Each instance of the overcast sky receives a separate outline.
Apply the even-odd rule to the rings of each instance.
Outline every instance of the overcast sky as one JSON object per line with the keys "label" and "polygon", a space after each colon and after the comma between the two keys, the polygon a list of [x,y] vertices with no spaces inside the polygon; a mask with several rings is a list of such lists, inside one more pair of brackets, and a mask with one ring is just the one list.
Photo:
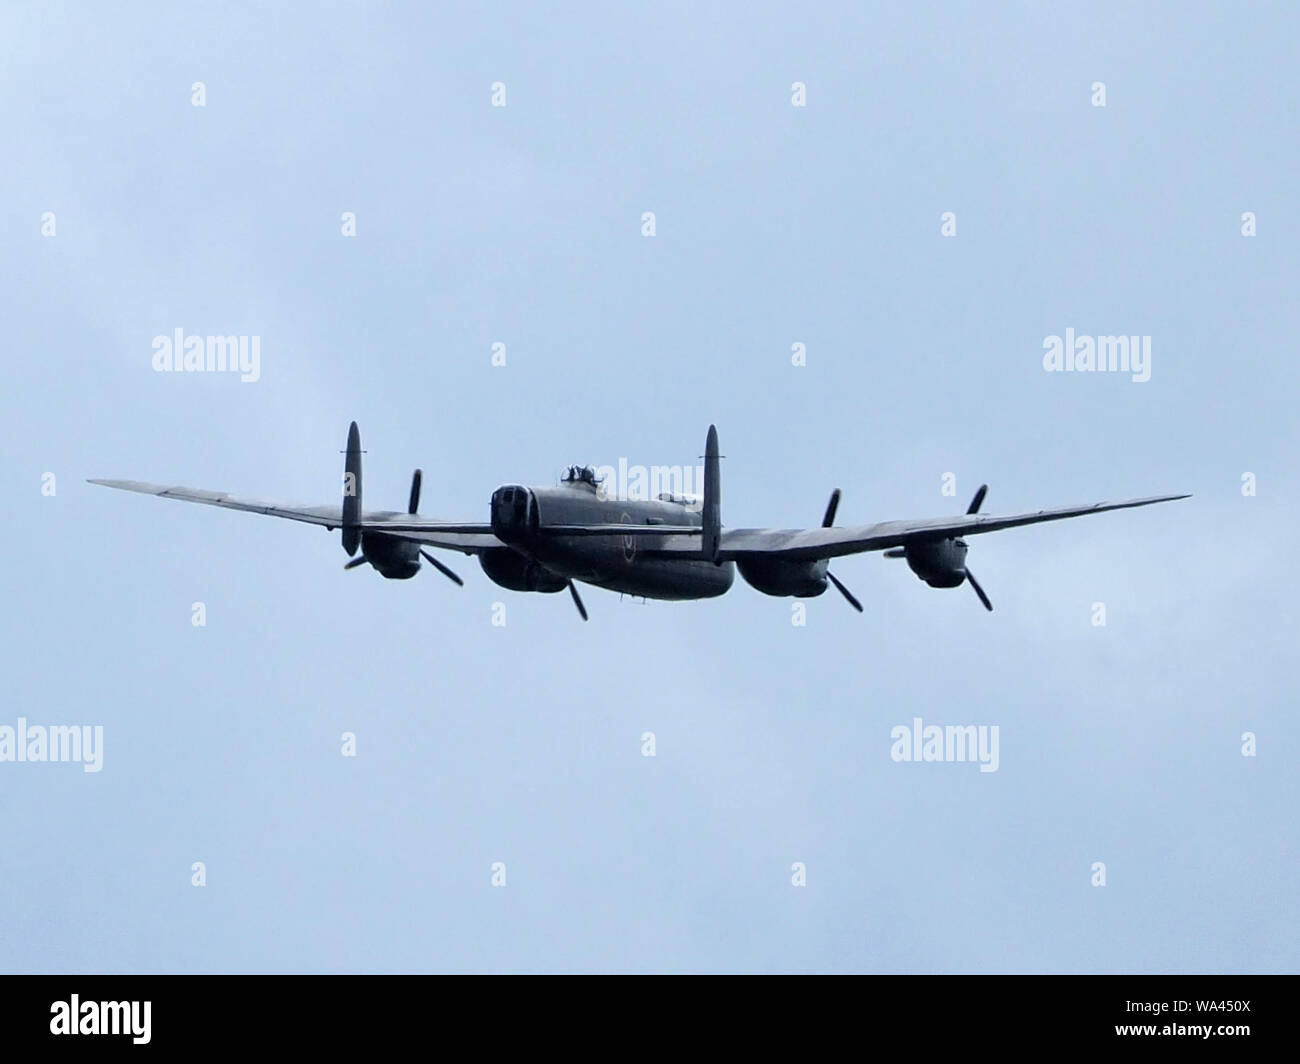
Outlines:
{"label": "overcast sky", "polygon": [[[8,505],[1,724],[103,726],[102,767],[0,762],[0,969],[8,971],[541,971],[1229,972],[1297,970],[1297,334],[1296,13],[1284,5],[869,5],[501,5],[458,13],[421,4],[12,4],[0,9],[0,315],[6,327],[3,488]],[[640,603],[588,588],[586,625],[565,596],[521,595],[494,586],[471,558],[444,554],[465,588],[428,571],[405,583],[344,570],[338,536],[306,525],[107,491],[83,479],[122,476],[316,504],[337,499],[348,421],[362,427],[367,506],[402,508],[414,466],[425,469],[423,513],[479,521],[500,483],[551,484],[568,463],[694,464],[711,421],[721,433],[724,524],[811,527],[840,486],[839,524],[958,513],[985,480],[990,514],[1181,490],[1190,501],[971,538],[970,563],[996,607],[988,615],[968,588],[933,590],[879,554],[837,560],[832,569],[867,606],[859,616],[832,589],[796,627],[790,603],[744,586],[708,603]],[[999,768],[891,760],[891,728],[923,722],[998,726]],[[153,371],[153,338],[176,331],[259,337],[261,377]],[[1044,340],[1064,333],[1150,336],[1150,378],[1044,371]]]}

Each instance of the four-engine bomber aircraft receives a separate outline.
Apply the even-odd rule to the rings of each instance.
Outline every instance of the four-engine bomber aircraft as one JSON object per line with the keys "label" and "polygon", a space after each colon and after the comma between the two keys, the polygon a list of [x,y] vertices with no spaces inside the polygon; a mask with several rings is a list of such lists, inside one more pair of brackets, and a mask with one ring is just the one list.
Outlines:
{"label": "four-engine bomber aircraft", "polygon": [[553,593],[568,589],[583,620],[588,616],[574,581],[640,597],[667,600],[691,600],[720,596],[732,586],[736,566],[749,585],[770,596],[814,597],[823,593],[830,581],[859,613],[864,607],[828,569],[831,558],[872,551],[906,560],[912,571],[931,587],[952,588],[968,582],[987,610],[993,606],[967,566],[965,536],[1190,497],[1169,495],[1071,507],[1003,517],[979,515],[988,487],[980,486],[964,516],[833,527],[841,491],[833,490],[820,528],[805,529],[725,529],[721,522],[718,435],[711,425],[707,436],[702,501],[668,493],[653,501],[607,499],[590,468],[573,467],[559,487],[502,486],[491,495],[489,523],[455,523],[418,515],[422,473],[414,471],[407,513],[362,510],[360,433],[354,421],[348,435],[342,504],[302,507],[246,499],[218,492],[117,480],[90,480],[94,484],[187,501],[271,515],[340,530],[350,569],[367,563],[388,579],[408,579],[420,571],[422,558],[459,585],[464,581],[424,548],[433,547],[475,555],[489,579],[510,590]]}

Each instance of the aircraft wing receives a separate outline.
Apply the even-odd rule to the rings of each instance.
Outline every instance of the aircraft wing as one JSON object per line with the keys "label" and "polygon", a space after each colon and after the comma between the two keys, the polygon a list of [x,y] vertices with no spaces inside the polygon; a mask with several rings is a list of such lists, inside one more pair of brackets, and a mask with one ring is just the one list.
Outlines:
{"label": "aircraft wing", "polygon": [[[273,516],[335,529],[342,524],[342,503],[310,506],[246,498],[219,491],[126,480],[90,479],[89,483],[166,498]],[[389,511],[366,511],[360,517],[360,530],[381,532],[430,546],[473,554],[505,545],[493,534],[489,523],[451,522],[420,515]],[[701,529],[690,526],[660,526],[602,524],[544,526],[542,530],[546,535],[565,536],[631,535],[663,537],[670,535],[693,536],[697,548]]]}
{"label": "aircraft wing", "polygon": [[[166,498],[273,516],[321,526],[332,530],[342,525],[342,503],[307,506],[246,498],[223,492],[126,480],[90,479],[88,483]],[[380,511],[362,513],[361,531],[390,532],[418,542],[471,554],[486,549],[503,545],[491,532],[490,526],[484,523],[451,523],[404,513]]]}
{"label": "aircraft wing", "polygon": [[490,523],[456,523],[404,513],[381,512],[367,512],[362,515],[361,530],[381,532],[433,547],[458,551],[468,555],[474,555],[486,550],[506,546],[492,532]]}
{"label": "aircraft wing", "polygon": [[[1009,528],[1182,499],[1190,496],[1181,494],[1141,498],[1112,503],[1103,502],[1001,517],[975,514],[954,517],[884,522],[872,525],[783,530],[769,529],[721,529],[719,560],[730,560],[758,557],[795,561],[823,559],[906,546],[913,542],[991,532]],[[700,554],[700,539],[686,536],[668,536],[645,553],[669,555]]]}
{"label": "aircraft wing", "polygon": [[327,527],[338,527],[341,522],[341,505],[302,506],[237,497],[224,492],[125,480],[91,479],[88,483],[166,498],[264,514]]}
{"label": "aircraft wing", "polygon": [[[974,514],[955,517],[886,522],[864,526],[837,526],[806,529],[721,529],[719,560],[765,557],[794,561],[823,559],[906,546],[911,542],[992,532],[1004,529],[1187,498],[1182,494],[1140,498],[1113,503],[1103,502],[1002,517]],[[342,524],[341,504],[302,506],[239,497],[222,492],[133,481],[91,479],[89,483],[173,499],[274,516],[335,529]],[[487,523],[455,523],[398,512],[380,511],[361,514],[361,530],[383,532],[427,545],[472,554],[503,545]],[[623,535],[654,538],[655,542],[643,551],[648,555],[701,557],[701,530],[697,527],[645,525],[600,524],[543,526],[542,532],[558,536]]]}

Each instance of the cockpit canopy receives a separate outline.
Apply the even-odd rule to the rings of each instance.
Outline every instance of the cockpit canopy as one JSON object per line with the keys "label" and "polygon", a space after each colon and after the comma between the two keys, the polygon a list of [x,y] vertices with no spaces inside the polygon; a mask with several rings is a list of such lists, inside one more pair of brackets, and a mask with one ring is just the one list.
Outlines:
{"label": "cockpit canopy", "polygon": [[562,484],[587,486],[594,490],[598,489],[600,481],[593,469],[588,466],[570,465],[562,478]]}

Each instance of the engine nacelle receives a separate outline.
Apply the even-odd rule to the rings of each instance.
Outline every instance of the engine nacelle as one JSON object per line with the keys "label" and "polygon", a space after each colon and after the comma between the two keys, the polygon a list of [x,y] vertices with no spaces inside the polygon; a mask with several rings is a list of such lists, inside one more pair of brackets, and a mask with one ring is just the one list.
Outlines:
{"label": "engine nacelle", "polygon": [[364,532],[361,537],[361,551],[368,563],[384,577],[390,579],[409,579],[417,574],[421,566],[418,543],[379,532]]}
{"label": "engine nacelle", "polygon": [[743,577],[748,584],[764,594],[780,597],[816,597],[826,591],[828,562],[824,559],[807,562],[752,558],[737,560],[737,565]]}
{"label": "engine nacelle", "polygon": [[963,540],[955,538],[944,539],[911,544],[905,548],[906,561],[914,573],[931,587],[950,588],[960,586],[966,578],[965,561],[968,546]]}
{"label": "engine nacelle", "polygon": [[495,583],[510,590],[531,592],[552,593],[564,590],[568,585],[568,580],[548,570],[536,562],[509,548],[490,548],[479,553],[479,562],[486,575]]}

